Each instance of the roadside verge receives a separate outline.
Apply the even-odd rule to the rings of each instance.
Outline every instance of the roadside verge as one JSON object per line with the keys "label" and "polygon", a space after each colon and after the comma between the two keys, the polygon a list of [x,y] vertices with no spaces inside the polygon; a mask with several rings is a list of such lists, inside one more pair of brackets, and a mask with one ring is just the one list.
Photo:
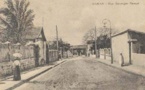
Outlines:
{"label": "roadside verge", "polygon": [[18,81],[13,81],[13,78],[8,79],[4,81],[3,80],[1,85],[0,83],[0,90],[12,90],[27,82],[36,77],[42,74],[55,67],[65,62],[67,60],[63,59],[65,60],[56,61],[53,65],[46,65],[35,70],[25,73],[21,74],[22,80]]}
{"label": "roadside verge", "polygon": [[97,61],[103,64],[110,66],[114,68],[116,68],[129,73],[136,75],[145,77],[145,67],[141,67],[133,65],[130,65],[121,67],[121,65],[120,65],[116,62],[115,61],[112,65],[110,60],[98,59],[97,60]]}

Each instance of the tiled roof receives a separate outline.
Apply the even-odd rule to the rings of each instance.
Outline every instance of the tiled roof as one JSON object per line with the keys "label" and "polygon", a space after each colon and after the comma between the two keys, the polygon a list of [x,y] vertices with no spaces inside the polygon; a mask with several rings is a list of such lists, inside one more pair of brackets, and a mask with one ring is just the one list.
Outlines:
{"label": "tiled roof", "polygon": [[36,27],[38,28],[34,28],[28,31],[26,34],[25,38],[28,39],[34,39],[38,38],[41,33],[41,31],[44,29],[41,27]]}

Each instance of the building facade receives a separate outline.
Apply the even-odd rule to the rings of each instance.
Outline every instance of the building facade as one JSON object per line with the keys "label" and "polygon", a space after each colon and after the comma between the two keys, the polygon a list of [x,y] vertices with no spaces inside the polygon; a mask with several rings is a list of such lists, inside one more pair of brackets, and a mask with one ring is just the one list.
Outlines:
{"label": "building facade", "polygon": [[144,32],[140,32],[133,30],[129,29],[125,31],[124,31],[113,36],[112,37],[112,46],[113,60],[117,62],[119,62],[120,59],[123,59],[124,63],[127,64],[131,64],[143,66],[145,65],[145,39],[144,41],[145,37],[145,33]]}
{"label": "building facade", "polygon": [[38,63],[41,64],[43,63],[44,65],[44,63],[49,61],[47,61],[48,59],[47,53],[48,49],[47,51],[48,47],[48,46],[46,42],[46,38],[44,32],[43,27],[36,27],[38,28],[33,28],[33,29],[29,31],[25,38],[26,38],[26,41],[29,42],[30,41],[34,43],[35,44],[34,51],[35,49],[38,54],[38,61],[39,59]]}

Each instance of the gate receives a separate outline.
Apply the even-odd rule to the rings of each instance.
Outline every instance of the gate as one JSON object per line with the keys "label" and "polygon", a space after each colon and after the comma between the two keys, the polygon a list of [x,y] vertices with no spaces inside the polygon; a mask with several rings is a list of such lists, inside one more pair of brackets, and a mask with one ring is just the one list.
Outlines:
{"label": "gate", "polygon": [[38,67],[39,65],[39,55],[40,57],[39,53],[40,49],[38,45],[35,46],[34,44],[34,54],[35,66]]}

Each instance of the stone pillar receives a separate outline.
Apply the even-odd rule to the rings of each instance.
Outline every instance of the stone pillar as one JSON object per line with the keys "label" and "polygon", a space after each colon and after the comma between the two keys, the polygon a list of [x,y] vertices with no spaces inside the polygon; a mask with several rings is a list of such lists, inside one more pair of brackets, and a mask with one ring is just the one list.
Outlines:
{"label": "stone pillar", "polygon": [[39,61],[41,65],[44,61],[44,41],[40,40],[37,42],[39,42],[40,52],[40,56]]}

